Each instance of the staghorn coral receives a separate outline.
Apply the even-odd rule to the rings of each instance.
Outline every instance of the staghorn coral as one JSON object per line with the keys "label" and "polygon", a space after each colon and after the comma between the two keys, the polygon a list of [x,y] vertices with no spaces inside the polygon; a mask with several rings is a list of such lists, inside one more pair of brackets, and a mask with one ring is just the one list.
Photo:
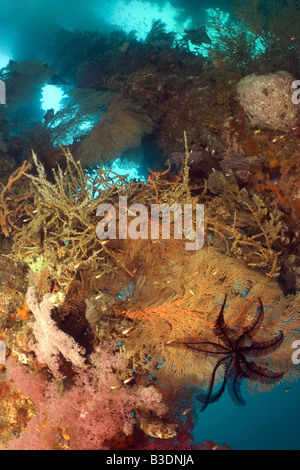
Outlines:
{"label": "staghorn coral", "polygon": [[267,274],[270,278],[278,276],[280,270],[279,261],[281,253],[274,246],[280,237],[284,239],[284,225],[281,218],[272,211],[266,208],[264,202],[255,194],[250,197],[245,188],[240,190],[233,174],[229,173],[226,177],[218,172],[211,174],[217,177],[221,175],[223,188],[221,189],[222,199],[217,197],[210,197],[206,195],[208,187],[214,194],[216,187],[216,182],[211,186],[212,176],[205,184],[202,194],[198,197],[193,195],[193,189],[189,183],[189,155],[186,143],[186,152],[180,176],[173,182],[160,178],[167,172],[150,175],[147,183],[155,189],[156,201],[164,202],[170,205],[181,203],[191,204],[194,211],[198,203],[205,203],[204,231],[207,244],[216,246],[221,250],[245,260],[249,266],[258,267],[269,270]]}
{"label": "staghorn coral", "polygon": [[64,173],[60,167],[53,173],[55,182],[49,182],[44,168],[33,152],[33,158],[39,176],[28,174],[35,190],[35,201],[30,215],[30,219],[16,236],[14,250],[12,255],[14,259],[21,261],[25,260],[32,268],[40,279],[50,278],[56,282],[61,293],[66,294],[77,273],[81,271],[90,272],[94,274],[107,272],[114,269],[113,263],[107,263],[107,257],[111,256],[117,262],[116,258],[103,241],[99,240],[96,235],[96,209],[103,201],[108,202],[119,194],[126,193],[125,188],[124,177],[120,177],[114,173],[99,169],[97,178],[90,178],[83,170],[80,163],[75,161],[69,152],[64,151],[67,168]]}
{"label": "staghorn coral", "polygon": [[[206,47],[210,57],[206,59],[187,50],[188,35],[196,44],[206,38],[203,27],[188,31],[183,41],[174,43],[174,35],[167,33],[161,23],[155,23],[145,44],[122,32],[109,35],[94,33],[65,32],[54,36],[56,54],[52,63],[61,68],[52,83],[69,88],[68,79],[85,89],[75,90],[65,108],[59,113],[48,112],[45,121],[25,136],[46,169],[36,160],[32,170],[3,195],[10,211],[18,196],[33,193],[17,214],[10,214],[15,227],[3,241],[8,248],[14,234],[13,261],[19,272],[13,272],[1,257],[0,281],[1,339],[8,340],[8,350],[24,364],[23,387],[30,391],[41,378],[41,394],[36,393],[36,419],[28,422],[28,429],[12,447],[35,445],[39,448],[116,448],[137,445],[143,430],[155,438],[146,440],[156,448],[190,445],[190,434],[184,435],[184,420],[195,416],[191,403],[194,385],[208,390],[217,360],[214,355],[203,358],[195,351],[185,349],[174,341],[218,341],[215,326],[225,295],[224,322],[237,334],[250,324],[261,297],[265,312],[264,322],[254,338],[261,343],[276,335],[277,330],[284,331],[284,343],[267,358],[263,356],[254,360],[258,368],[276,371],[291,380],[300,376],[290,362],[290,345],[297,335],[299,296],[285,296],[275,278],[293,272],[297,278],[298,197],[297,170],[292,152],[297,150],[299,137],[291,132],[281,138],[282,152],[277,144],[271,147],[272,155],[257,140],[261,135],[267,143],[280,138],[273,132],[255,132],[236,102],[236,84],[243,74],[259,70],[263,73],[294,68],[277,66],[293,58],[299,34],[292,26],[294,37],[290,44],[269,34],[274,11],[270,11],[264,27],[250,33],[248,26],[230,21],[215,28],[218,39]],[[96,236],[96,203],[107,202],[117,208],[119,194],[128,195],[128,204],[141,203],[150,211],[151,204],[191,204],[194,211],[197,203],[205,204],[205,248],[200,252],[186,253],[183,240],[169,239],[109,240],[101,245]],[[86,163],[113,157],[135,139],[140,142],[144,131],[132,137],[131,126],[151,127],[149,116],[156,131],[149,139],[150,145],[157,139],[166,155],[178,149],[179,172],[151,167],[147,182],[129,184],[112,173],[99,171],[96,183],[83,168]],[[39,303],[32,303],[33,316],[19,306],[25,305],[28,265],[35,274],[29,273],[29,285],[33,285]],[[76,352],[80,345],[85,347],[85,365],[76,370],[68,351],[74,337]],[[160,400],[157,389],[171,408],[171,420],[152,415],[151,411]],[[189,173],[187,144],[181,171],[183,129],[189,129],[192,169]],[[15,414],[26,424],[34,406],[27,401]],[[116,96],[102,92],[110,86],[131,101],[112,101]],[[156,438],[173,434],[178,425],[178,440],[161,444]],[[71,142],[74,157],[56,147],[59,142]],[[254,4],[268,9],[269,1],[250,1],[243,7],[250,12]],[[249,391],[263,390],[265,385],[248,380]],[[17,367],[9,360],[10,377],[19,377]],[[292,293],[297,283],[288,280],[283,288]],[[20,149],[14,155],[23,158],[24,142],[15,140]],[[131,405],[131,400],[148,403],[147,409]],[[47,307],[49,323],[41,318],[41,307]],[[2,147],[8,152],[14,147],[7,137]],[[97,122],[91,134],[82,138],[91,124]],[[49,369],[36,361],[43,358],[44,351]],[[107,354],[105,340],[114,346]],[[265,57],[258,49],[263,44],[267,51]],[[245,152],[249,140],[251,161]],[[135,221],[128,207],[128,222]],[[45,303],[50,294],[55,306]],[[58,164],[53,175],[47,169]],[[292,2],[275,0],[274,5]],[[265,33],[262,43],[259,34],[263,29]],[[221,376],[215,386],[223,386]],[[53,373],[60,381],[57,388]],[[218,448],[209,442],[207,448]]]}
{"label": "staghorn coral", "polygon": [[26,214],[26,206],[31,199],[32,195],[31,193],[22,195],[16,192],[14,186],[14,192],[12,189],[13,184],[19,180],[25,172],[29,170],[30,166],[28,162],[24,161],[21,167],[14,171],[10,176],[6,186],[0,181],[0,228],[5,237],[9,237],[10,234],[20,231],[19,222],[20,218]]}
{"label": "staghorn coral", "polygon": [[[257,197],[250,198],[246,190],[239,191],[234,178],[224,185],[222,198],[207,194],[207,185],[203,189],[202,194],[196,195],[190,186],[189,165],[189,155],[186,143],[186,152],[181,172],[173,178],[168,171],[150,172],[147,184],[129,183],[114,173],[99,169],[97,178],[91,178],[84,171],[80,163],[75,161],[69,151],[63,151],[66,168],[64,172],[59,166],[53,173],[54,183],[48,180],[44,167],[33,153],[37,175],[27,174],[33,187],[35,201],[31,209],[26,212],[29,218],[15,237],[15,242],[11,256],[14,260],[25,261],[36,274],[35,284],[45,293],[52,289],[57,290],[57,303],[61,304],[75,279],[78,285],[75,291],[81,292],[80,279],[85,281],[85,296],[102,285],[96,279],[101,277],[110,279],[109,273],[115,273],[119,269],[130,277],[135,273],[143,276],[152,269],[153,273],[159,273],[164,279],[166,275],[161,262],[162,256],[167,264],[171,261],[167,251],[180,258],[184,240],[173,239],[157,241],[139,239],[134,241],[129,238],[122,240],[99,240],[96,235],[96,208],[103,202],[110,203],[115,207],[118,203],[118,196],[128,196],[128,204],[138,202],[150,208],[152,203],[177,204],[191,204],[194,211],[198,203],[205,203],[205,229],[206,243],[233,256],[245,259],[249,265],[267,270],[270,279],[278,274],[280,252],[272,247],[283,234],[280,219],[272,216],[272,212],[265,208],[262,201]],[[193,227],[197,223],[194,212]]]}
{"label": "staghorn coral", "polygon": [[[219,196],[209,192],[206,185],[196,189],[192,186],[189,171],[189,154],[185,138],[185,153],[182,168],[178,175],[172,175],[170,169],[151,171],[147,184],[129,183],[117,175],[99,169],[97,178],[93,181],[69,153],[65,151],[65,171],[60,168],[53,172],[53,180],[49,181],[43,166],[33,155],[37,174],[27,174],[35,194],[30,220],[15,238],[14,258],[26,262],[35,270],[34,286],[39,294],[52,291],[52,298],[57,308],[52,310],[51,320],[56,328],[68,324],[68,335],[75,338],[76,323],[86,316],[90,324],[86,361],[91,360],[92,341],[100,342],[100,348],[105,338],[122,343],[126,361],[121,368],[116,368],[117,382],[129,379],[132,385],[149,384],[149,376],[158,381],[159,390],[167,399],[171,389],[176,403],[187,386],[191,390],[195,386],[207,389],[215,364],[214,357],[209,357],[199,368],[199,360],[191,352],[167,343],[174,341],[188,341],[200,336],[202,341],[212,341],[214,323],[226,293],[229,303],[224,316],[229,325],[243,325],[249,312],[254,310],[260,297],[265,307],[265,321],[255,340],[263,342],[271,337],[274,331],[281,328],[285,337],[282,347],[267,360],[271,368],[284,375],[284,379],[292,380],[298,375],[290,361],[290,343],[295,339],[299,298],[285,297],[275,280],[268,280],[263,272],[267,272],[271,278],[277,275],[278,253],[272,247],[280,233],[276,220],[269,224],[269,212],[259,198],[240,190],[233,177],[225,180]],[[138,239],[110,240],[103,244],[95,235],[97,221],[94,211],[103,200],[116,206],[118,195],[128,195],[128,204],[138,202],[150,209],[151,203],[162,202],[167,204],[190,203],[194,209],[197,203],[206,203],[206,247],[195,252],[187,252],[183,246],[184,240],[169,239],[165,240]],[[141,426],[150,432],[172,433],[174,419],[179,405],[175,405],[167,425],[161,424],[143,411],[137,414]],[[54,341],[56,369],[50,359],[46,361],[57,378],[57,361],[69,380],[75,372],[65,372],[65,359],[70,358],[64,349],[57,348]],[[265,357],[257,359],[257,367],[266,368]],[[262,269],[261,273],[247,267],[246,262]],[[40,355],[38,344],[42,341],[37,344],[31,343],[31,348]],[[68,323],[60,323],[61,317],[67,317]],[[84,299],[90,299],[86,309]],[[33,309],[39,314],[39,308],[33,305]],[[249,390],[257,386],[249,383]],[[46,351],[51,357],[51,348]]]}

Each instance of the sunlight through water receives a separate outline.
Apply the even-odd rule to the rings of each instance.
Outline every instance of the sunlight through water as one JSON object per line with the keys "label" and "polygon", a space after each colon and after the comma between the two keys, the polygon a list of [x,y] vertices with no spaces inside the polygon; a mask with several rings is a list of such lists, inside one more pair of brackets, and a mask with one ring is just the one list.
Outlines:
{"label": "sunlight through water", "polygon": [[64,97],[65,97],[63,90],[59,87],[52,85],[46,85],[43,87],[42,94],[42,99],[41,101],[42,105],[41,105],[43,110],[46,111],[50,109],[53,109],[55,113],[61,109],[61,102]]}

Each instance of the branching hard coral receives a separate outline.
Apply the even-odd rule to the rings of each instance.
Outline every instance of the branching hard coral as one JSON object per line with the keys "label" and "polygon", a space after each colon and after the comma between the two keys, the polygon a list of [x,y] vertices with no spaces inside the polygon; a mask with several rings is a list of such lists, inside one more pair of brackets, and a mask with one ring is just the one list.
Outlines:
{"label": "branching hard coral", "polygon": [[[194,188],[190,183],[189,168],[189,152],[185,133],[185,152],[180,173],[173,178],[169,178],[169,171],[150,172],[147,185],[152,189],[154,202],[165,203],[170,206],[174,204],[191,204],[194,212],[197,204],[203,203],[205,207],[204,232],[207,244],[215,246],[222,251],[245,260],[249,266],[260,268],[264,269],[269,278],[277,277],[280,270],[279,260],[281,253],[273,247],[279,238],[284,238],[284,229],[282,220],[271,210],[266,208],[263,201],[255,194],[251,197],[244,188],[240,190],[234,176],[226,177],[221,174],[225,182],[222,192],[222,199],[207,195],[207,184],[205,180],[202,188]],[[193,228],[196,222],[194,217],[193,222]],[[200,189],[202,194],[197,195]]]}
{"label": "branching hard coral", "polygon": [[[36,285],[44,294],[55,289],[57,305],[62,303],[73,281],[85,278],[86,296],[90,295],[101,287],[100,276],[105,280],[115,278],[119,269],[130,278],[134,274],[139,277],[155,273],[161,277],[153,280],[160,283],[165,277],[171,260],[170,255],[182,257],[183,240],[175,240],[172,235],[170,240],[130,240],[99,240],[96,234],[96,209],[103,202],[111,204],[116,207],[121,195],[127,196],[130,203],[142,203],[148,208],[152,203],[161,202],[169,205],[178,204],[191,204],[193,211],[198,203],[205,203],[205,236],[208,245],[212,245],[221,251],[246,260],[249,265],[269,270],[268,276],[273,278],[277,274],[279,253],[271,247],[278,230],[269,237],[268,228],[260,214],[260,210],[244,191],[232,193],[232,185],[224,188],[224,198],[219,207],[218,198],[208,195],[206,185],[199,196],[199,189],[190,186],[189,167],[189,154],[185,135],[185,154],[181,173],[174,177],[167,171],[151,172],[148,184],[143,186],[136,182],[126,183],[125,178],[100,168],[95,178],[89,177],[82,167],[80,162],[76,162],[69,151],[63,150],[66,165],[64,170],[59,166],[53,173],[53,181],[49,180],[43,166],[33,154],[37,175],[26,173],[31,182],[35,195],[34,204],[26,210],[29,218],[16,235],[12,256],[14,260],[25,261],[36,275]],[[197,222],[193,215],[193,228]],[[232,214],[226,205],[231,206]],[[186,252],[183,257],[189,258]]]}
{"label": "branching hard coral", "polygon": [[121,264],[115,254],[108,248],[107,241],[99,240],[96,234],[96,209],[103,202],[113,202],[116,196],[130,192],[124,181],[126,177],[119,176],[113,172],[107,171],[100,168],[96,177],[92,178],[85,173],[80,163],[75,161],[69,151],[63,151],[66,159],[66,169],[62,171],[61,167],[53,171],[54,182],[49,181],[44,168],[33,152],[33,158],[38,175],[26,174],[31,181],[35,192],[35,200],[31,213],[31,219],[16,236],[13,257],[18,260],[27,262],[31,266],[36,265],[34,271],[40,276],[47,276],[56,282],[61,293],[66,293],[72,281],[80,271],[92,272],[94,276],[112,271]]}
{"label": "branching hard coral", "polygon": [[8,237],[12,233],[20,231],[19,222],[22,216],[26,215],[25,206],[28,201],[32,197],[32,193],[23,195],[19,194],[15,194],[12,190],[12,185],[16,182],[29,170],[30,166],[28,162],[24,161],[21,167],[14,171],[9,178],[8,183],[5,185],[0,182],[0,227],[5,237]]}
{"label": "branching hard coral", "polygon": [[275,243],[280,239],[284,239],[284,234],[285,230],[282,218],[276,211],[269,210],[259,196],[254,194],[251,199],[245,189],[242,189],[239,193],[237,200],[249,210],[254,218],[260,233],[247,237],[236,235],[236,215],[233,230],[234,228],[235,240],[231,248],[233,253],[238,245],[246,245],[256,247],[257,260],[248,261],[249,266],[258,267],[269,267],[270,271],[266,274],[270,278],[277,277],[280,270],[279,259],[282,253],[274,248]]}
{"label": "branching hard coral", "polygon": [[217,196],[211,197],[205,193],[203,199],[205,206],[205,234],[207,243],[232,256],[242,259],[251,267],[263,269],[269,278],[276,278],[280,270],[281,260],[281,247],[284,247],[287,228],[284,223],[283,214],[276,207],[272,208],[268,207],[263,199],[256,194],[249,195],[245,188],[240,189],[232,172],[228,172],[225,176],[222,172],[213,172],[207,182],[207,190]]}

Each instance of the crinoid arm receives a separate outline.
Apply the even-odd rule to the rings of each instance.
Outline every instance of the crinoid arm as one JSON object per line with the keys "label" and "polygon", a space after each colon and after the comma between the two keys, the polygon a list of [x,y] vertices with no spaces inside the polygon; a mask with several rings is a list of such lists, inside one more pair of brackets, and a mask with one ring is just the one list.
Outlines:
{"label": "crinoid arm", "polygon": [[[216,337],[217,342],[211,341],[199,341],[195,340],[179,341],[171,341],[167,344],[175,344],[182,345],[186,348],[195,352],[217,357],[217,362],[211,372],[209,381],[207,391],[202,391],[198,394],[197,398],[202,404],[201,412],[205,410],[207,406],[219,400],[223,394],[227,386],[229,394],[233,402],[239,406],[244,406],[246,403],[242,396],[241,387],[243,381],[256,382],[262,384],[274,384],[280,381],[284,374],[270,370],[248,359],[254,357],[263,357],[268,355],[277,350],[281,345],[284,339],[282,330],[274,337],[265,341],[254,341],[253,338],[260,328],[264,318],[264,308],[261,300],[259,299],[259,308],[246,326],[242,325],[239,331],[230,327],[226,322],[224,318],[224,311],[226,304],[227,298],[226,294],[217,318],[214,324],[213,331]],[[222,370],[222,384],[218,386],[216,382],[220,382],[217,377],[220,367]]]}
{"label": "crinoid arm", "polygon": [[187,342],[183,341],[169,341],[168,345],[176,344],[180,344],[185,346],[189,349],[195,351],[204,353],[208,354],[219,355],[223,355],[227,353],[228,349],[224,346],[220,344],[212,342],[204,342],[194,341],[196,342],[190,341]]}
{"label": "crinoid arm", "polygon": [[214,325],[214,332],[217,337],[223,341],[224,345],[231,350],[233,349],[235,341],[235,336],[234,332],[226,323],[224,317],[224,311],[227,299],[227,295],[226,294],[220,311],[216,321]]}
{"label": "crinoid arm", "polygon": [[227,388],[228,392],[233,402],[238,406],[245,406],[246,402],[242,396],[241,390],[241,386],[244,379],[244,375],[236,374],[236,375],[229,380],[228,379]]}
{"label": "crinoid arm", "polygon": [[[225,390],[228,378],[230,368],[232,361],[230,358],[228,363],[228,357],[223,357],[225,358],[220,359],[214,368],[211,377],[208,389],[206,392],[200,392],[197,396],[197,398],[203,405],[201,409],[202,413],[208,406],[208,405],[216,402],[220,399],[223,394]],[[218,391],[214,392],[215,381],[217,372],[224,362],[224,376],[221,388]]]}
{"label": "crinoid arm", "polygon": [[284,339],[284,335],[282,331],[280,331],[280,333],[275,337],[267,341],[256,342],[252,342],[251,346],[242,348],[244,347],[239,348],[239,351],[246,354],[251,357],[261,357],[270,354],[278,349],[281,345]]}
{"label": "crinoid arm", "polygon": [[250,338],[254,337],[257,332],[260,328],[263,322],[264,318],[264,307],[260,298],[258,298],[259,304],[259,308],[258,315],[254,317],[254,318],[250,324],[245,328],[244,333],[245,334],[247,334]]}
{"label": "crinoid arm", "polygon": [[258,382],[264,384],[273,384],[278,382],[283,377],[284,373],[279,373],[273,372],[267,369],[256,364],[252,361],[248,361],[244,358],[240,362],[240,367],[246,378],[251,381]]}

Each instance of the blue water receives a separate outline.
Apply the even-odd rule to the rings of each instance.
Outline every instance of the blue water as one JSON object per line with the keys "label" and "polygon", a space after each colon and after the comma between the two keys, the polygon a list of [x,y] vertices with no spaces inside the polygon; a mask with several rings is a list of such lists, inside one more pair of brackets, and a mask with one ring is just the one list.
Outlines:
{"label": "blue water", "polygon": [[[211,405],[202,413],[198,413],[198,422],[194,431],[196,443],[211,440],[220,445],[225,443],[235,450],[300,450],[300,381],[289,384],[289,383],[278,386],[270,392],[253,396],[242,389],[243,395],[247,402],[246,407],[239,407],[234,404],[226,392],[217,403]],[[289,387],[290,391],[284,392]]]}

